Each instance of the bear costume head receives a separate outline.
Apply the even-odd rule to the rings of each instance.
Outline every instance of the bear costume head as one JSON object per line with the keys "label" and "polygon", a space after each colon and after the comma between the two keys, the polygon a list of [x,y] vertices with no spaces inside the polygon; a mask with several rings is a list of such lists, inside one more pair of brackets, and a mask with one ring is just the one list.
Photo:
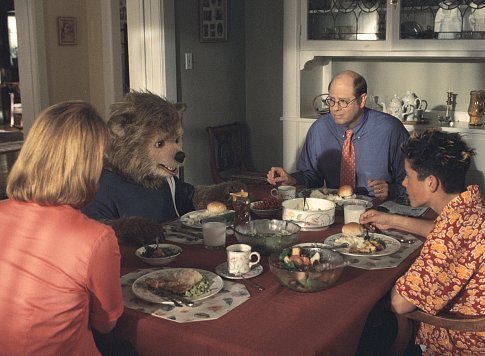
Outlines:
{"label": "bear costume head", "polygon": [[148,188],[159,188],[165,181],[166,177],[175,176],[185,160],[185,154],[182,150],[183,139],[182,114],[186,109],[186,105],[181,103],[172,104],[158,96],[148,92],[130,92],[125,96],[124,100],[114,104],[111,108],[111,114],[108,124],[110,130],[111,140],[106,152],[106,167],[131,180]]}
{"label": "bear costume head", "polygon": [[105,163],[95,200],[83,210],[85,214],[112,226],[119,240],[131,244],[139,245],[156,241],[163,236],[163,230],[160,224],[174,219],[196,209],[205,209],[208,203],[212,201],[228,202],[230,193],[246,188],[244,184],[236,181],[225,182],[216,185],[194,186],[179,179],[178,174],[185,161],[185,154],[182,149],[183,137],[182,114],[186,109],[185,104],[174,104],[153,93],[133,91],[125,95],[123,99],[112,105],[108,125],[110,133],[110,141],[105,153]]}

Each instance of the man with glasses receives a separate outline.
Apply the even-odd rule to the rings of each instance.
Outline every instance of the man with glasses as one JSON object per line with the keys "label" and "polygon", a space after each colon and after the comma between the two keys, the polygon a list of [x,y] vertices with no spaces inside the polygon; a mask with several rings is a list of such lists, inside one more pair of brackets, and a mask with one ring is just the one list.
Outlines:
{"label": "man with glasses", "polygon": [[401,184],[405,175],[403,162],[404,158],[400,148],[401,144],[408,140],[409,134],[402,123],[397,118],[382,112],[373,110],[365,107],[367,96],[367,83],[361,75],[352,71],[345,71],[335,75],[329,85],[329,96],[326,102],[330,109],[330,113],[323,115],[310,127],[297,164],[297,172],[290,174],[280,167],[272,167],[266,176],[269,184],[302,185],[308,188],[318,188],[325,185],[329,188],[338,188],[345,183],[341,170],[347,159],[342,152],[348,148],[353,152],[350,163],[352,184],[356,194],[370,195],[381,199],[396,198],[405,194]]}

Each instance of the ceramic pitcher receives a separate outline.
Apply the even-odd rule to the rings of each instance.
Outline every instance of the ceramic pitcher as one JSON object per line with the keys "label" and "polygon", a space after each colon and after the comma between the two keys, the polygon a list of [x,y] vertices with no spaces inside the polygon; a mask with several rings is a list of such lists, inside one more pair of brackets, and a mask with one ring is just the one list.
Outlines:
{"label": "ceramic pitcher", "polygon": [[403,118],[402,117],[402,111],[403,107],[402,106],[402,102],[401,98],[396,95],[395,93],[393,98],[390,102],[388,106],[387,113],[399,119]]}
{"label": "ceramic pitcher", "polygon": [[[420,110],[425,111],[427,107],[427,101],[418,97],[416,94],[409,91],[407,91],[405,96],[404,96],[402,100],[403,102],[403,108],[405,107],[404,106],[410,107],[414,107],[412,109],[408,109],[408,111],[406,115],[406,120],[409,121],[414,121],[415,111]],[[405,110],[403,109],[403,113]]]}

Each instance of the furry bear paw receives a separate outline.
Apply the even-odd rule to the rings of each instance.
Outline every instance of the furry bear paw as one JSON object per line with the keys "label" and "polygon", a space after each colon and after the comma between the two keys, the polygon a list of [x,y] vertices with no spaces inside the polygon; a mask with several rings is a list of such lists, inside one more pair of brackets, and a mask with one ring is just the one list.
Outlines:
{"label": "furry bear paw", "polygon": [[151,220],[141,217],[129,217],[105,222],[113,228],[120,243],[126,244],[139,247],[148,244],[155,243],[158,239],[159,241],[163,240],[163,230],[161,225],[156,223]]}

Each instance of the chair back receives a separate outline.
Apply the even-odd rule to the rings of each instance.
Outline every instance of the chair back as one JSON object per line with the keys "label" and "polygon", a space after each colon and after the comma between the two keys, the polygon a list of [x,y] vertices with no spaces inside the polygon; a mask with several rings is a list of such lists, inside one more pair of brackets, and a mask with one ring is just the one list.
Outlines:
{"label": "chair back", "polygon": [[235,123],[211,127],[207,127],[207,131],[209,136],[209,148],[211,173],[215,183],[219,183],[226,180],[224,173],[227,175],[236,174],[247,169],[247,168],[244,162],[244,155],[245,153],[243,148],[241,126],[239,123],[235,122]]}
{"label": "chair back", "polygon": [[402,315],[410,319],[439,327],[450,330],[473,332],[481,332],[485,331],[485,316],[460,316],[448,314],[431,315],[420,310],[416,310]]}

